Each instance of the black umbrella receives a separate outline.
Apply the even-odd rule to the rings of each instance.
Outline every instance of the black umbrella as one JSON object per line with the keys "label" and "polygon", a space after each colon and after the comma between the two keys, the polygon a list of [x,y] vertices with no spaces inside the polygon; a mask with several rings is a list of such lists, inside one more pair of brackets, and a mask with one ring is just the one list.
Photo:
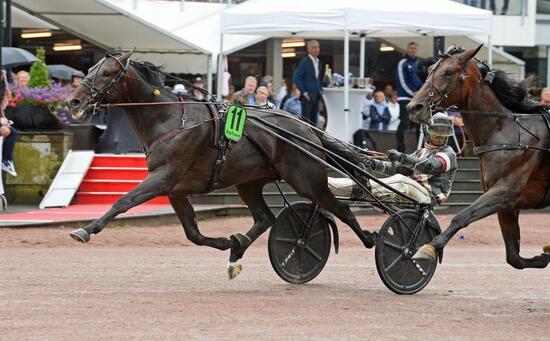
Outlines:
{"label": "black umbrella", "polygon": [[33,62],[39,59],[33,54],[25,50],[20,48],[8,47],[2,47],[2,65],[5,67],[13,67],[21,65],[31,64]]}
{"label": "black umbrella", "polygon": [[56,78],[56,79],[67,80],[71,80],[73,76],[84,77],[84,73],[80,71],[69,66],[62,64],[54,64],[52,65],[47,65],[48,72],[50,76]]}

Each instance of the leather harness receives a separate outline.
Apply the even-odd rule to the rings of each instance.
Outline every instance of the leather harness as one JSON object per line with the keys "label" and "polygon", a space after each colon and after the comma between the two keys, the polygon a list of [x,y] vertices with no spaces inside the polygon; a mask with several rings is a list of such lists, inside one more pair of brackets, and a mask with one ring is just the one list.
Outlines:
{"label": "leather harness", "polygon": [[[224,116],[225,110],[216,106],[212,103],[204,103],[209,110],[214,129],[213,138],[213,144],[218,150],[217,157],[213,168],[212,175],[203,194],[210,192],[218,186],[223,166],[225,162],[231,143],[225,136],[222,130],[223,128]],[[187,106],[182,97],[179,97],[182,109],[181,126],[162,135],[155,139],[149,146],[145,148],[147,156],[161,143],[166,141],[175,137],[184,131],[186,118],[188,113]]]}
{"label": "leather harness", "polygon": [[[521,150],[519,151],[536,150],[546,152],[550,152],[550,147],[541,147],[529,145],[524,144],[520,143],[520,129],[523,129],[538,140],[540,140],[540,138],[521,124],[517,116],[515,120],[518,126],[518,143],[512,144],[493,144],[478,146],[473,148],[473,153],[477,156],[488,152],[501,151],[506,151]],[[550,113],[540,113],[545,123],[550,137]],[[517,114],[511,114],[508,116],[514,116]]]}

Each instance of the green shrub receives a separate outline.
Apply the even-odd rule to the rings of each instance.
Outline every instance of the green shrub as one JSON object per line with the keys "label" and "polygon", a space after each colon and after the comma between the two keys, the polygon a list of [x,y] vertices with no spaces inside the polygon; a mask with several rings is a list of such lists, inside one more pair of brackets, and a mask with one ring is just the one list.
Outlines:
{"label": "green shrub", "polygon": [[45,52],[44,48],[40,47],[36,50],[36,55],[38,60],[33,63],[30,69],[30,75],[29,88],[50,88],[50,83],[48,79],[48,72],[47,67],[45,61]]}

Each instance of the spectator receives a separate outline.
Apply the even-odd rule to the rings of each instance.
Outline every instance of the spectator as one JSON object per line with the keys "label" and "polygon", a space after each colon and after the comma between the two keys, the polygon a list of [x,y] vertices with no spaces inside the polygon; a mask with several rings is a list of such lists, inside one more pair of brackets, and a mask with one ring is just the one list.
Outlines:
{"label": "spectator", "polygon": [[72,78],[72,82],[71,84],[73,88],[78,88],[80,86],[82,78],[81,76],[73,76]]}
{"label": "spectator", "polygon": [[264,86],[267,88],[268,102],[275,105],[275,107],[279,107],[279,102],[276,101],[275,98],[273,91],[273,85],[272,76],[266,74],[260,83],[260,86]]}
{"label": "spectator", "polygon": [[228,102],[232,102],[233,97],[235,92],[235,88],[234,85],[230,84],[228,89],[228,93],[226,97],[225,98]]}
{"label": "spectator", "polygon": [[255,94],[257,85],[257,81],[255,77],[251,76],[246,78],[244,88],[239,91],[234,93],[232,102],[243,105],[256,105]]}
{"label": "spectator", "polygon": [[320,47],[318,41],[314,40],[307,41],[307,48],[308,56],[302,58],[293,74],[293,79],[301,93],[302,113],[302,118],[307,122],[317,125],[318,121],[318,101],[320,97],[321,87],[321,64],[318,58],[320,51]]}
{"label": "spectator", "polygon": [[185,84],[177,83],[179,84],[175,84],[172,92],[177,95],[180,96],[186,93],[186,89],[184,85]]}
{"label": "spectator", "polygon": [[264,85],[267,87],[268,91],[268,95],[274,98],[273,87],[273,77],[270,75],[265,75],[262,79],[260,83],[260,85]]}
{"label": "spectator", "polygon": [[326,120],[325,116],[321,115],[319,117],[319,129],[324,130],[322,131],[326,130]]}
{"label": "spectator", "polygon": [[387,102],[389,103],[390,101],[390,99],[394,92],[395,92],[392,85],[391,84],[387,84],[384,88],[384,93],[386,101]]}
{"label": "spectator", "polygon": [[[509,1],[510,0],[503,0],[503,6],[501,11],[501,15],[506,15],[508,9]],[[490,8],[493,13],[493,14],[497,14],[495,0],[490,0]]]}
{"label": "spectator", "polygon": [[284,110],[299,118],[301,118],[301,113],[302,107],[300,99],[301,94],[299,89],[298,88],[294,86],[292,92],[290,96],[284,103],[284,105],[283,110]]}
{"label": "spectator", "polygon": [[283,109],[283,100],[289,93],[288,87],[286,79],[283,78],[282,81],[281,87],[276,97],[276,102],[279,103],[279,108]]}
{"label": "spectator", "polygon": [[11,127],[10,121],[5,116],[5,110],[9,102],[10,93],[7,81],[6,71],[2,70],[0,75],[1,79],[0,81],[2,90],[2,98],[0,102],[0,135],[4,140],[2,144],[2,162],[1,169],[15,177],[17,175],[13,161],[13,152],[15,145],[17,135],[17,131]]}
{"label": "spectator", "polygon": [[386,130],[391,117],[388,107],[387,103],[385,101],[385,97],[383,91],[377,91],[374,95],[374,103],[370,107],[369,113],[370,119],[369,130]]}
{"label": "spectator", "polygon": [[284,105],[289,98],[291,98],[293,93],[294,93],[294,89],[298,87],[296,85],[293,81],[292,84],[290,91],[287,91],[286,95],[285,95],[281,101],[280,106],[280,108],[284,108]]}
{"label": "spectator", "polygon": [[541,92],[541,98],[540,103],[546,105],[550,106],[550,89],[548,86],[547,88],[543,88]]}
{"label": "spectator", "polygon": [[197,77],[194,81],[193,84],[194,88],[193,89],[193,94],[192,96],[199,100],[203,100],[205,97],[203,92],[197,89],[204,89],[204,83],[201,77]]}
{"label": "spectator", "polygon": [[256,99],[256,105],[258,106],[270,108],[274,108],[274,104],[268,100],[269,95],[268,94],[268,88],[264,85],[260,85],[256,90],[256,96],[255,101]]}
{"label": "spectator", "polygon": [[478,7],[478,0],[464,0],[463,3],[470,6],[477,7]]}
{"label": "spectator", "polygon": [[[421,88],[422,84],[417,74],[418,60],[416,57],[417,45],[414,41],[407,44],[407,55],[399,61],[396,72],[396,78],[395,82],[397,90],[400,109],[400,122],[396,133],[397,145],[397,150],[401,152],[405,152],[404,134],[410,127],[410,122],[408,113],[406,108],[408,104],[417,91]],[[417,128],[417,136],[419,132]]]}
{"label": "spectator", "polygon": [[24,71],[19,71],[16,75],[15,82],[16,87],[27,88],[30,80],[30,76],[28,72]]}
{"label": "spectator", "polygon": [[366,97],[363,99],[362,104],[362,110],[361,110],[363,117],[363,121],[362,128],[365,129],[369,129],[370,123],[370,107],[374,102],[373,93],[374,93],[373,89],[369,88],[368,87]]}
{"label": "spectator", "polygon": [[393,131],[397,130],[400,120],[400,108],[399,104],[397,100],[397,93],[394,91],[390,97],[389,101],[388,102],[388,108],[391,117],[389,122],[388,125],[387,129]]}

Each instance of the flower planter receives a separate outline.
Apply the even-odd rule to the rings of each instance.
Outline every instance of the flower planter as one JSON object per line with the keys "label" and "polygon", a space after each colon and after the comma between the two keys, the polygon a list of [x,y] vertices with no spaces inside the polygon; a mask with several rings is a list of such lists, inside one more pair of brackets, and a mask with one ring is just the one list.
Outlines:
{"label": "flower planter", "polygon": [[13,126],[17,129],[22,130],[58,130],[63,128],[63,125],[57,117],[51,113],[46,107],[26,104],[19,104],[15,107],[8,107],[6,110],[6,117],[14,122]]}

